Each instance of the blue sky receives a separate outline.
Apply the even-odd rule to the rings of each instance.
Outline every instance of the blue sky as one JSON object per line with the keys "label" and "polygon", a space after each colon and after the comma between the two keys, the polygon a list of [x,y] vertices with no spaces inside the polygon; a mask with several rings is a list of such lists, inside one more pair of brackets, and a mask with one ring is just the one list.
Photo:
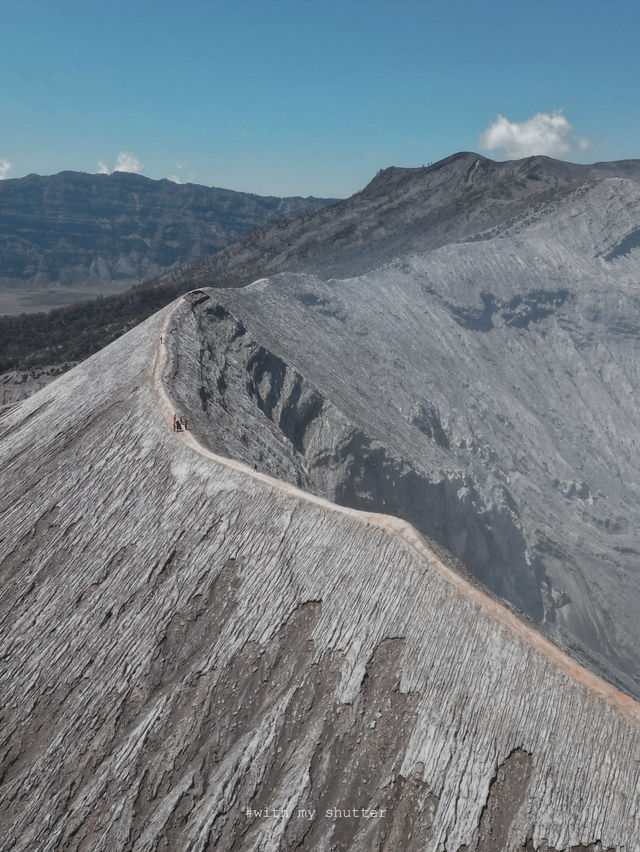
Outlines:
{"label": "blue sky", "polygon": [[346,196],[363,187],[382,167],[422,165],[461,150],[475,150],[497,159],[541,152],[578,162],[640,157],[639,49],[640,4],[633,2],[487,0],[483,2],[408,0],[219,0],[174,2],[42,0],[3,0],[0,12],[0,176],[17,177],[33,172],[48,174],[68,169],[92,172],[121,166],[157,178],[173,175],[177,179],[264,194]]}

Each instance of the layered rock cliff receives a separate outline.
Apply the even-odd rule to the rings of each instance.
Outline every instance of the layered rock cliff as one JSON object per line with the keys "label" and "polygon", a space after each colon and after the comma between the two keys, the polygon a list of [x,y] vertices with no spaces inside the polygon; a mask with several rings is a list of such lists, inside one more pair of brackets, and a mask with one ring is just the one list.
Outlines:
{"label": "layered rock cliff", "polygon": [[[401,520],[340,507],[210,451],[190,432],[175,434],[171,427],[173,412],[190,418],[221,390],[205,376],[187,378],[193,353],[203,351],[195,314],[216,306],[198,293],[154,317],[0,417],[1,515],[0,609],[2,720],[0,731],[0,849],[10,849],[423,850],[482,852],[505,850],[638,850],[640,841],[640,710],[638,704],[575,662],[515,614],[470,582],[456,561]],[[256,359],[252,381],[263,402],[265,424],[279,403]],[[317,390],[301,386],[290,412],[317,410]],[[436,437],[447,428],[427,411],[419,415]],[[306,431],[292,428],[292,440],[305,445]],[[276,443],[267,441],[276,464]]]}
{"label": "layered rock cliff", "polygon": [[24,178],[5,180],[0,183],[0,287],[48,287],[59,285],[94,287],[98,291],[107,283],[136,284],[177,264],[195,260],[218,250],[268,222],[316,209],[330,202],[324,199],[267,197],[192,184],[179,185],[168,180],[155,181],[137,174],[115,172],[110,175],[63,172],[52,176],[30,175]]}

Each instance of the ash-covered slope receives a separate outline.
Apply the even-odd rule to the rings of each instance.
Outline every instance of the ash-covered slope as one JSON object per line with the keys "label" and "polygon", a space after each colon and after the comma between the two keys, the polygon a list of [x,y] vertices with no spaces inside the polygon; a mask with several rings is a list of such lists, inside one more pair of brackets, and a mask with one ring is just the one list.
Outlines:
{"label": "ash-covered slope", "polygon": [[[202,344],[191,335],[193,304],[184,301],[154,317],[0,418],[1,514],[0,608],[2,719],[0,734],[0,849],[367,850],[473,852],[576,850],[636,852],[640,828],[640,707],[597,678],[456,572],[453,560],[396,519],[339,508],[209,452],[190,433],[175,435],[169,426],[183,359]],[[191,382],[185,402],[195,411],[204,386]]]}
{"label": "ash-covered slope", "polygon": [[[360,192],[328,208],[306,213],[298,219],[268,226],[212,256],[172,271],[163,279],[190,286],[243,284],[258,277],[286,271],[303,271],[335,276],[359,275],[408,252],[432,250],[454,242],[490,239],[520,219],[539,212],[575,191],[612,177],[638,181],[640,177],[640,160],[579,165],[539,156],[514,161],[496,162],[470,152],[462,152],[424,168],[390,168],[383,170]],[[630,245],[640,244],[640,233],[636,229],[630,238]]]}
{"label": "ash-covered slope", "polygon": [[181,405],[193,407],[189,388],[202,384],[200,403],[190,415],[200,438],[211,447],[342,504],[402,516],[453,552],[479,580],[525,612],[607,678],[640,697],[640,454],[637,391],[640,381],[640,248],[624,249],[640,222],[640,184],[624,179],[608,179],[579,189],[491,240],[447,246],[436,251],[408,256],[367,275],[344,280],[285,274],[240,289],[208,290],[209,300],[195,305],[179,349],[177,394]]}
{"label": "ash-covered slope", "polygon": [[51,176],[30,175],[24,178],[5,180],[0,183],[0,286],[24,286],[88,285],[98,289],[107,282],[138,283],[179,263],[184,263],[214,252],[270,221],[296,215],[331,203],[327,199],[267,197],[192,184],[180,185],[168,180],[155,181],[137,174],[118,172],[108,175],[67,172]]}

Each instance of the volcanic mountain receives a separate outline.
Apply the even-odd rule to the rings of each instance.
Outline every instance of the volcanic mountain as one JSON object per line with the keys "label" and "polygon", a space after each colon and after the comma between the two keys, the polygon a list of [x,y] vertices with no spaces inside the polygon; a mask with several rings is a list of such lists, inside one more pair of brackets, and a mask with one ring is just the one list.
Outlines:
{"label": "volcanic mountain", "polygon": [[[194,287],[206,284],[241,286],[258,277],[285,271],[302,271],[340,277],[359,275],[406,253],[428,251],[453,243],[491,240],[505,228],[532,217],[580,189],[586,189],[607,178],[640,181],[640,159],[580,165],[537,156],[515,161],[495,162],[474,153],[461,152],[425,168],[390,168],[382,170],[362,191],[345,200],[295,219],[271,224],[211,256],[170,271],[161,280]],[[623,253],[640,244],[640,234],[636,228],[626,235],[626,242],[618,249]]]}
{"label": "volcanic mountain", "polygon": [[108,175],[65,171],[51,176],[32,175],[0,182],[0,288],[11,291],[21,307],[37,308],[48,298],[47,304],[55,304],[56,293],[72,298],[74,289],[85,295],[130,287],[171,267],[212,253],[272,220],[295,216],[330,203],[328,199],[267,197],[192,184],[177,184],[168,180],[155,181],[138,174],[118,172]]}
{"label": "volcanic mountain", "polygon": [[[233,331],[216,294],[200,292],[180,300],[0,417],[0,464],[3,469],[0,586],[2,725],[0,732],[0,849],[27,850],[422,850],[456,852],[636,850],[640,827],[640,705],[586,669],[469,579],[460,563],[405,522],[389,516],[343,508],[206,448],[213,438],[203,417],[223,382],[210,383],[210,359],[202,359],[203,375],[185,380],[214,337],[235,342],[261,364],[262,353],[237,326]],[[271,438],[275,422],[258,406],[264,418],[264,457],[285,466],[286,457]],[[319,404],[301,379],[294,413]],[[178,434],[171,427],[176,410],[196,427]],[[327,435],[341,418],[323,402]],[[202,339],[199,323],[218,323],[218,334]],[[266,373],[252,379],[268,400]],[[311,433],[301,429],[293,437],[304,446]],[[247,293],[268,293],[272,285],[257,284]],[[247,434],[240,419],[236,424],[240,445]],[[281,386],[293,388],[297,379],[289,372]]]}
{"label": "volcanic mountain", "polygon": [[[401,516],[451,551],[485,585],[523,611],[562,644],[611,681],[640,697],[640,546],[638,542],[640,478],[639,415],[635,396],[640,376],[640,183],[628,178],[606,177],[565,185],[514,215],[511,203],[501,202],[510,213],[488,233],[426,251],[412,251],[357,277],[332,278],[323,273],[282,273],[241,288],[211,290],[189,320],[189,348],[179,358],[178,403],[191,408],[194,426],[209,447],[344,505]],[[483,185],[463,221],[470,222],[503,194],[499,184],[487,193]],[[179,389],[201,384],[201,399],[195,410]],[[503,166],[514,172],[534,169],[526,161]],[[482,174],[483,162],[469,169],[469,181]],[[566,166],[553,163],[544,183]],[[315,214],[314,218],[335,216],[336,207]],[[401,227],[392,240],[406,238]],[[582,167],[592,178],[596,167]]]}
{"label": "volcanic mountain", "polygon": [[[586,189],[609,177],[640,180],[640,160],[578,165],[539,156],[512,162],[495,162],[472,153],[459,153],[427,168],[413,169],[390,168],[379,172],[367,187],[350,198],[253,231],[236,243],[194,263],[178,266],[124,296],[117,294],[78,306],[51,311],[47,316],[0,317],[0,369],[4,371],[24,368],[55,369],[63,362],[76,362],[107,344],[180,294],[199,286],[242,286],[257,278],[283,271],[305,271],[325,277],[359,275],[408,252],[431,250],[452,243],[490,239],[511,223],[517,222],[579,189]],[[619,251],[632,250],[640,238],[633,228]],[[18,376],[24,390],[26,375]]]}
{"label": "volcanic mountain", "polygon": [[[501,165],[464,153],[428,169],[383,171],[360,195],[296,222],[274,226],[171,277],[176,286],[201,285],[29,398],[0,413],[1,520],[0,606],[3,713],[0,756],[1,849],[426,849],[430,852],[636,852],[640,847],[640,574],[637,535],[640,473],[636,392],[639,376],[640,187],[637,162],[580,167],[539,158]],[[175,415],[188,420],[188,431],[174,432]]]}

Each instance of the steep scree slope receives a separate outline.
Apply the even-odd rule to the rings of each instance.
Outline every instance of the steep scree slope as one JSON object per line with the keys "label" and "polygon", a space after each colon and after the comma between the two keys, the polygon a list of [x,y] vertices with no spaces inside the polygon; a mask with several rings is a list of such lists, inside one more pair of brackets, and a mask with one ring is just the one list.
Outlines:
{"label": "steep scree slope", "polygon": [[[496,162],[469,151],[451,156],[427,168],[390,168],[383,170],[360,192],[327,208],[309,212],[295,220],[280,222],[265,227],[216,254],[170,272],[162,280],[184,285],[185,289],[206,285],[238,285],[258,277],[285,271],[304,271],[336,276],[359,275],[407,252],[423,252],[457,242],[490,239],[521,220],[542,213],[546,208],[578,190],[590,187],[603,180],[617,178],[636,182],[640,181],[640,160],[578,165],[540,156],[505,162]],[[637,239],[639,233],[637,220],[630,240]]]}
{"label": "steep scree slope", "polygon": [[[345,505],[402,516],[453,552],[478,579],[526,613],[606,677],[640,697],[640,509],[640,416],[636,400],[640,377],[640,248],[607,260],[640,220],[640,186],[634,181],[613,178],[579,190],[490,240],[447,246],[432,252],[408,256],[359,278],[327,281],[308,275],[283,274],[240,289],[214,290],[179,321],[186,324],[175,364],[177,400],[190,414],[201,440],[213,448]],[[201,387],[195,408],[192,387]]]}
{"label": "steep scree slope", "polygon": [[[456,852],[579,850],[637,852],[640,834],[640,713],[638,704],[597,678],[455,572],[452,560],[398,520],[338,508],[233,462],[214,457],[188,433],[180,437],[170,431],[176,365],[190,345],[185,338],[192,305],[178,302],[175,325],[165,310],[0,417],[1,521],[0,608],[2,723],[0,734],[0,849],[289,850],[422,850]],[[170,360],[158,345],[161,334],[169,348]],[[191,409],[202,386],[192,385]]]}

